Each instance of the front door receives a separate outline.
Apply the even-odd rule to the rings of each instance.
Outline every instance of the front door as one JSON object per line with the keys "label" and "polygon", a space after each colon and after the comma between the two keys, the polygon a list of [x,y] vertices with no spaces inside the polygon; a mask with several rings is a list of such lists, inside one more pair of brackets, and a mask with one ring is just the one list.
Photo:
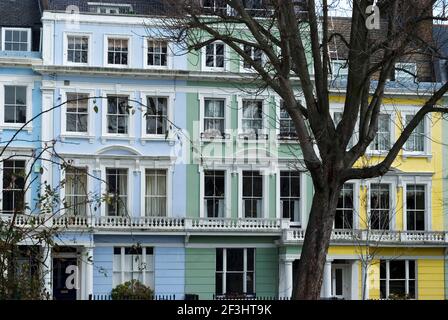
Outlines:
{"label": "front door", "polygon": [[345,289],[346,285],[345,272],[345,268],[342,266],[333,266],[332,271],[332,296],[336,298],[343,299],[344,299],[346,291]]}
{"label": "front door", "polygon": [[[77,296],[77,292],[76,288],[71,288],[71,285],[68,289],[66,283],[69,276],[73,275],[69,266],[77,266],[77,258],[53,258],[53,300],[76,300]],[[71,283],[71,281],[68,282]]]}

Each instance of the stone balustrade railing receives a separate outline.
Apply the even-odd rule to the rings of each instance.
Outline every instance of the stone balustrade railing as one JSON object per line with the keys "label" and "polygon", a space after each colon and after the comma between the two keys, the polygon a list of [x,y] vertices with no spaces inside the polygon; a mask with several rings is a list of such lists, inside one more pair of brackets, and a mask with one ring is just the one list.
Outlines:
{"label": "stone balustrade railing", "polygon": [[[393,244],[400,243],[420,243],[443,244],[448,243],[448,232],[430,231],[402,231],[380,230],[333,230],[332,232],[331,239],[332,243],[352,243],[360,245],[374,245],[380,243],[389,243]],[[290,229],[285,232],[283,241],[304,242],[305,230],[298,230]]]}
{"label": "stone balustrade railing", "polygon": [[[249,218],[245,219],[217,218],[193,218],[171,217],[143,217],[109,216],[90,217],[82,216],[61,216],[49,217],[42,215],[15,215],[1,214],[0,221],[11,223],[14,216],[16,226],[23,227],[53,226],[65,230],[73,230],[88,229],[102,231],[124,231],[128,230],[137,231],[143,231],[180,232],[197,233],[210,231],[217,232],[242,232],[267,233],[279,236],[285,242],[301,243],[305,237],[305,229],[291,228],[288,219],[265,219]],[[349,243],[357,245],[374,245],[378,243],[401,244],[411,243],[428,244],[448,244],[448,232],[424,231],[401,231],[379,230],[332,230],[331,243]]]}

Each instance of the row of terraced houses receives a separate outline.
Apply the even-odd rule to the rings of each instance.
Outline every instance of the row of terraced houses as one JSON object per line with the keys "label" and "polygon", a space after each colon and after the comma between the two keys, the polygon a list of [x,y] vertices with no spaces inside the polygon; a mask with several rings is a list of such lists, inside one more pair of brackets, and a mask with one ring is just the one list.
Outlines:
{"label": "row of terraced houses", "polygon": [[[294,127],[275,92],[255,90],[250,70],[224,43],[214,42],[196,52],[186,53],[182,45],[164,39],[162,1],[148,0],[45,0],[2,0],[0,4],[0,136],[3,149],[0,174],[1,219],[8,220],[13,213],[21,212],[16,223],[27,224],[27,211],[38,206],[38,191],[44,184],[57,188],[61,202],[56,214],[44,222],[61,227],[51,248],[44,247],[46,260],[39,268],[45,272],[45,289],[55,299],[88,299],[93,296],[110,294],[113,287],[136,278],[152,288],[157,295],[174,295],[177,300],[196,295],[202,300],[218,296],[253,296],[290,297],[313,194],[312,182],[301,162],[301,151],[294,137]],[[448,295],[447,149],[441,142],[448,140],[448,122],[434,113],[418,126],[388,173],[380,179],[353,181],[345,185],[341,195],[324,273],[322,297],[348,299],[383,299],[395,295],[418,299],[445,299]],[[388,84],[377,136],[366,154],[365,161],[378,162],[425,99],[425,92],[447,79],[445,60],[413,59],[400,63]],[[330,101],[335,122],[343,111],[344,93],[336,87],[344,81],[346,54],[335,46],[331,49],[334,84]],[[23,200],[19,197],[20,181],[6,181],[9,173],[28,172],[34,179]],[[79,268],[78,286],[73,289],[66,287],[67,269],[71,264]],[[442,26],[430,26],[424,36],[448,38],[448,31]],[[344,32],[349,31],[350,19],[332,18],[333,28]],[[261,52],[248,48],[255,59],[263,60]],[[219,1],[202,1],[205,7],[219,5]],[[116,195],[111,201],[100,199],[109,192]],[[256,9],[258,1],[247,1],[248,8]],[[417,74],[417,82],[403,68]],[[42,245],[24,241],[23,247]],[[97,198],[98,202],[84,201],[87,197]],[[54,153],[47,150],[54,142]],[[33,213],[40,217],[50,213]]]}

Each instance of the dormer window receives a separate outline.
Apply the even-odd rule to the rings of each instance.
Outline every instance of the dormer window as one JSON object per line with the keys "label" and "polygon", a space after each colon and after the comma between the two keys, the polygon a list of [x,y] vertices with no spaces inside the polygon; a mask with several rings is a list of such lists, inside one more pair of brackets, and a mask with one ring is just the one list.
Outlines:
{"label": "dormer window", "polygon": [[2,28],[2,51],[31,51],[31,28]]}
{"label": "dormer window", "polygon": [[129,14],[133,12],[132,7],[133,6],[129,4],[109,3],[89,2],[88,5],[90,7],[90,11],[102,14]]}

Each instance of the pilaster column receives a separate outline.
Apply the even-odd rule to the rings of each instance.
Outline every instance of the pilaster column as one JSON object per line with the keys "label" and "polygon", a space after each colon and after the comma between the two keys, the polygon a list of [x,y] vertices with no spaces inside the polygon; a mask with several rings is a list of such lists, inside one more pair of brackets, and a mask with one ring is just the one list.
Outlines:
{"label": "pilaster column", "polygon": [[327,260],[325,263],[324,268],[323,279],[323,283],[322,288],[323,288],[322,292],[323,298],[331,298],[332,294],[331,293],[331,284],[332,280],[331,269],[332,262],[331,260]]}
{"label": "pilaster column", "polygon": [[50,299],[52,299],[52,294],[53,296],[52,289],[52,248],[47,246],[44,246],[42,252],[43,255],[42,274],[44,282],[44,287],[45,291],[49,298]]}
{"label": "pilaster column", "polygon": [[83,300],[88,300],[89,296],[93,294],[93,247],[86,247],[84,250],[83,254],[84,266],[84,275],[82,275],[82,278],[84,278],[84,288],[83,292],[84,292]]}
{"label": "pilaster column", "polygon": [[293,286],[293,262],[284,258],[283,258],[279,260],[279,297],[282,298],[291,298],[292,294]]}

